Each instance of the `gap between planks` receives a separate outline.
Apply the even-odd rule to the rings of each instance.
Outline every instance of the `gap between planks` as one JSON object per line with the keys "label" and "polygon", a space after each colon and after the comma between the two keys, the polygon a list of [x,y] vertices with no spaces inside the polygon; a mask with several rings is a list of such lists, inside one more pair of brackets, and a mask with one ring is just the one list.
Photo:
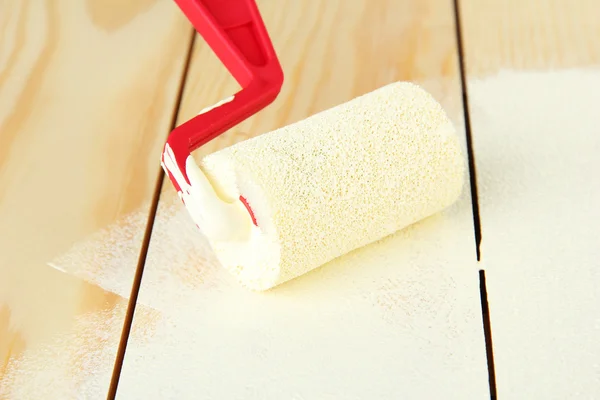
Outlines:
{"label": "gap between planks", "polygon": [[481,240],[481,227],[476,175],[476,171],[469,111],[468,94],[466,80],[465,62],[461,23],[460,24],[459,0],[453,0],[456,37],[457,42],[459,65],[460,76],[462,93],[463,111],[466,134],[469,173],[470,181],[470,190],[472,201],[472,210],[474,226],[475,240],[477,261],[479,262],[481,258],[480,248]]}
{"label": "gap between planks", "polygon": [[[466,79],[465,59],[460,14],[459,0],[453,0],[455,27],[459,64],[464,118],[467,147],[471,197],[477,262],[479,263],[481,259],[481,252],[480,247],[482,238],[475,161],[472,137],[472,133],[469,110],[468,93]],[[497,400],[497,395],[491,324],[491,320],[488,303],[485,270],[481,269],[479,273],[481,307],[486,353],[490,399]]]}
{"label": "gap between planks", "polygon": [[481,301],[481,307],[486,350],[486,355],[488,366],[488,374],[490,394],[490,400],[497,400],[497,395],[493,349],[491,326],[491,321],[487,296],[487,290],[486,279],[484,270],[479,270],[480,291]]}
{"label": "gap between planks", "polygon": [[[161,167],[157,176],[150,208],[134,277],[125,316],[120,340],[116,356],[107,397],[108,400],[115,399],[118,387],[119,380],[126,351],[127,344],[131,330],[138,296],[142,279],[147,255],[159,202],[161,189],[164,178],[164,172]],[[191,30],[188,49],[177,93],[176,103],[173,109],[169,132],[176,127],[180,110],[187,78],[190,68],[194,46],[197,35],[195,28],[191,27]]]}

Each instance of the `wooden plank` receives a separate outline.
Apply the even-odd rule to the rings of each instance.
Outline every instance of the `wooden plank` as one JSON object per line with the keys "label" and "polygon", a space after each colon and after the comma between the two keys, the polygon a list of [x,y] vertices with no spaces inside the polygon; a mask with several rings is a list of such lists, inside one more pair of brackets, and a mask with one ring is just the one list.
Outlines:
{"label": "wooden plank", "polygon": [[598,2],[594,0],[529,0],[525,1],[517,0],[459,0],[460,8],[464,27],[463,33],[466,47],[469,75],[492,74],[503,68],[523,70],[568,68],[592,66],[600,64],[600,52],[597,47],[597,41],[600,36],[600,27],[598,23]]}
{"label": "wooden plank", "polygon": [[[48,263],[68,250],[71,246],[142,206],[147,214],[147,204],[153,193],[160,168],[157,161],[168,130],[192,32],[173,2],[139,0],[123,3],[98,0],[75,2],[63,1],[13,1],[0,3],[0,399],[105,397],[123,322],[123,311],[127,301],[92,284],[49,267]],[[130,232],[128,246],[139,251],[144,228],[143,224]],[[131,285],[136,259],[125,266],[124,285]],[[96,366],[106,367],[90,387],[89,379]],[[90,269],[98,259],[88,262]]]}
{"label": "wooden plank", "polygon": [[468,82],[469,103],[479,191],[482,231],[482,262],[486,271],[498,392],[499,398],[553,399],[600,397],[600,296],[596,286],[600,280],[600,211],[600,188],[598,184],[600,132],[597,124],[600,95],[600,4],[596,1],[536,0],[522,1],[461,0],[461,9]]}
{"label": "wooden plank", "polygon": [[[129,342],[118,391],[122,398],[230,398],[261,399],[348,398],[485,398],[489,396],[481,317],[469,187],[454,207],[382,242],[353,253],[303,277],[263,294],[247,292],[218,266],[168,182],[163,189],[138,303],[148,305],[162,313],[158,319],[134,320],[134,326],[153,330],[149,337]],[[440,0],[418,1],[356,0],[352,2],[323,0],[264,2],[258,2],[287,76],[282,94],[273,105],[199,151],[199,155],[298,120],[396,80],[411,80],[421,83],[442,102],[464,135],[452,3]],[[182,122],[205,107],[233,93],[237,88],[206,45],[198,40],[183,102]],[[107,288],[116,279],[110,278],[100,283]]]}

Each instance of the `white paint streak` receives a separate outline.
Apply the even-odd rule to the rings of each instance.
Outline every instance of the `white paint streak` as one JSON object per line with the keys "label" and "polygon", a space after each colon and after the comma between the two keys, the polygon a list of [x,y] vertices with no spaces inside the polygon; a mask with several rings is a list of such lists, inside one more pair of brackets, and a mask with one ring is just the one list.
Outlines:
{"label": "white paint streak", "polygon": [[487,278],[499,398],[556,399],[579,398],[600,398],[600,293],[598,287],[600,277],[600,69],[553,72],[503,72],[491,79],[469,81],[472,126],[478,178],[483,240],[482,255]]}
{"label": "white paint streak", "polygon": [[53,268],[61,272],[66,273],[67,273],[67,271],[61,267],[51,262],[49,262],[48,265]]}
{"label": "white paint streak", "polygon": [[231,96],[226,98],[222,100],[211,106],[206,107],[201,110],[198,114],[199,115],[206,113],[220,106],[230,102],[234,100],[235,96],[233,95]]}
{"label": "white paint streak", "polygon": [[[126,307],[125,303],[120,303],[116,307],[98,312],[81,315],[76,318],[69,332],[52,338],[49,342],[36,346],[29,346],[20,357],[11,359],[0,377],[0,398],[10,400],[33,399],[104,399],[109,385]],[[151,333],[154,322],[159,320],[157,313],[150,312],[142,307],[136,311],[145,322],[131,332],[136,341],[142,341]]]}
{"label": "white paint streak", "polygon": [[[217,269],[221,268],[213,256],[209,246],[202,235],[177,197],[169,189],[170,196],[164,193],[159,204],[153,232],[153,241],[159,241],[167,246],[164,251],[153,256],[152,262],[158,264],[162,268],[147,268],[144,272],[144,286],[150,285],[156,296],[147,299],[146,306],[169,311],[168,304],[174,297],[185,296],[204,281],[205,269]],[[90,237],[85,241],[76,244],[65,254],[51,261],[48,265],[76,276],[125,298],[129,296],[131,288],[131,281],[139,254],[139,247],[147,218],[147,205]],[[171,292],[160,289],[164,287],[178,286],[178,290]]]}

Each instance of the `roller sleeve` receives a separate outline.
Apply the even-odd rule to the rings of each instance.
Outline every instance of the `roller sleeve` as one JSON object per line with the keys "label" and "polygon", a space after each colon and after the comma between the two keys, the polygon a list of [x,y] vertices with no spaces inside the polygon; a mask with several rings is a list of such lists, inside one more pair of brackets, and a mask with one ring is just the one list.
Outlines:
{"label": "roller sleeve", "polygon": [[426,92],[414,84],[400,82],[388,85],[306,119],[237,144],[204,157],[199,165],[221,198],[232,202],[242,196],[254,214],[257,226],[253,225],[249,236],[244,240],[209,240],[220,262],[251,290],[264,290],[299,276],[353,250],[378,240],[447,207],[457,199],[463,187],[465,167],[459,141],[451,122],[440,105]]}

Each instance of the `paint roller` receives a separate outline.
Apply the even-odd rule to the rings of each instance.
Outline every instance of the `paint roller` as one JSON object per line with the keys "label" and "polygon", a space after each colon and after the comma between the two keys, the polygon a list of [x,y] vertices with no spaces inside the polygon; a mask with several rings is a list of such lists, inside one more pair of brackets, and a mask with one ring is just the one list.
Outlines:
{"label": "paint roller", "polygon": [[191,152],[268,105],[277,97],[283,82],[283,73],[254,0],[175,0],[181,9],[243,88],[240,92],[202,111],[199,115],[174,129],[165,145],[161,163],[196,224],[205,235],[221,264],[250,290],[266,290],[304,274],[342,255],[385,237],[447,207],[457,199],[463,187],[464,162],[458,138],[451,122],[442,108],[431,95],[415,84],[404,82],[393,83],[295,123],[244,141],[206,156],[197,164]]}

